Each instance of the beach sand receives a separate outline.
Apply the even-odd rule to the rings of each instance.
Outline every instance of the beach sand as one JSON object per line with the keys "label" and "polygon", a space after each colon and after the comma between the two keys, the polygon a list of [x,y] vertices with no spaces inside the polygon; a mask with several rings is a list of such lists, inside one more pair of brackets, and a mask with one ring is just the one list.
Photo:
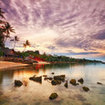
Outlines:
{"label": "beach sand", "polygon": [[[6,61],[0,61],[0,71],[4,70],[8,70],[12,68],[13,70],[26,67],[30,65],[28,64],[18,63]],[[48,62],[39,62],[37,63],[32,63],[35,64],[51,64]]]}
{"label": "beach sand", "polygon": [[49,62],[39,61],[37,62],[39,63],[32,63],[35,64],[51,64]]}
{"label": "beach sand", "polygon": [[21,67],[26,66],[29,64],[27,64],[18,63],[5,61],[0,61],[0,70],[5,69],[6,69],[14,67],[20,67],[23,66]]}

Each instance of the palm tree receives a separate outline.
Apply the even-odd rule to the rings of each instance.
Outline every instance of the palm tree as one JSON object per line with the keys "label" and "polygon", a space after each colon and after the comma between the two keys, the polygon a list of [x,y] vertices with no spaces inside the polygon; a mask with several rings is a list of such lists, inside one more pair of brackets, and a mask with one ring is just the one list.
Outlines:
{"label": "palm tree", "polygon": [[20,41],[19,40],[18,36],[14,36],[14,48],[15,50],[16,42]]}
{"label": "palm tree", "polygon": [[[4,47],[4,38],[3,29],[2,25],[5,24],[2,22],[4,21],[0,19],[0,47]],[[0,17],[3,18],[4,18],[4,14],[3,16],[4,13],[0,7]]]}
{"label": "palm tree", "polygon": [[26,40],[26,45],[30,47],[31,45],[29,41],[30,40]]}
{"label": "palm tree", "polygon": [[24,49],[23,52],[24,52],[26,48],[26,44],[24,42],[23,45]]}
{"label": "palm tree", "polygon": [[6,35],[10,35],[10,32],[14,32],[13,26],[12,28],[11,25],[7,22],[6,21],[4,31]]}
{"label": "palm tree", "polygon": [[[10,37],[10,32],[14,32],[13,26],[12,28],[11,25],[7,22],[4,20],[2,20],[0,19],[0,47],[4,47],[5,43],[8,37],[9,39]],[[4,18],[5,20],[4,13],[0,7],[0,18],[2,18],[3,19]]]}
{"label": "palm tree", "polygon": [[24,44],[23,42],[24,52],[26,48],[28,45],[30,48],[31,45],[29,41],[30,40],[26,40],[26,41]]}
{"label": "palm tree", "polygon": [[9,41],[13,41],[14,42],[14,46],[13,49],[15,49],[16,43],[17,42],[19,41],[19,37],[18,36],[14,36],[14,38]]}

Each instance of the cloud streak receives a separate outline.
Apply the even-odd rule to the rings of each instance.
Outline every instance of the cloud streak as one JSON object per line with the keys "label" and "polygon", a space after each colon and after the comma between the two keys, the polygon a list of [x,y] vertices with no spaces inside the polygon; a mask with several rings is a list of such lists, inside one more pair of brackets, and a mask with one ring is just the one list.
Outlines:
{"label": "cloud streak", "polygon": [[[93,51],[105,53],[105,0],[99,1],[101,0],[82,0],[84,1],[78,0],[55,0],[57,1],[51,0],[2,0],[0,2],[1,7],[6,13],[6,19],[10,21],[10,22],[15,28],[16,32],[20,34],[19,36],[25,39],[25,38],[29,38],[32,42],[41,42],[40,47],[49,51],[55,50],[59,51],[55,53],[60,53],[61,49],[61,47],[63,51],[67,51],[67,49],[72,49],[76,52],[75,54],[98,54]],[[38,36],[38,35],[41,36],[40,41]],[[81,50],[85,52],[81,53]],[[47,33],[46,38],[45,37],[45,33],[46,35]],[[43,30],[48,30],[46,31]]]}

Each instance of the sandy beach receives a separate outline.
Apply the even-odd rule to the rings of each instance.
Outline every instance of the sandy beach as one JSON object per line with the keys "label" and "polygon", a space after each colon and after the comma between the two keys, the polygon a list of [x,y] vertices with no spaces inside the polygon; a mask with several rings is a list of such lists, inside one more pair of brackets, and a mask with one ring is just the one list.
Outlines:
{"label": "sandy beach", "polygon": [[5,69],[11,68],[14,67],[12,68],[16,67],[27,66],[28,64],[17,63],[13,62],[4,61],[0,61],[0,70]]}
{"label": "sandy beach", "polygon": [[[15,68],[17,69],[21,67],[25,67],[29,65],[29,64],[18,63],[5,61],[0,61],[0,70],[6,69]],[[39,62],[37,63],[32,63],[35,64],[51,64],[47,62]]]}
{"label": "sandy beach", "polygon": [[51,64],[49,62],[39,61],[37,62],[39,63],[32,63],[35,64]]}

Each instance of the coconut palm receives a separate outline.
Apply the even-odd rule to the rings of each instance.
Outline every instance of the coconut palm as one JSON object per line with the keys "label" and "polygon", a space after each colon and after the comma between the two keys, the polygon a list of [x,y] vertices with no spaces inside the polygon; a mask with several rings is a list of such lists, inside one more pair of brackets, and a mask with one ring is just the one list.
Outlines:
{"label": "coconut palm", "polygon": [[26,45],[27,44],[23,43],[24,50],[22,51],[25,51],[26,47]]}
{"label": "coconut palm", "polygon": [[15,50],[16,42],[20,41],[19,40],[19,37],[18,36],[14,36],[14,48]]}
{"label": "coconut palm", "polygon": [[7,22],[6,21],[4,30],[6,34],[6,35],[10,35],[10,32],[14,32],[13,26],[12,28],[11,25]]}
{"label": "coconut palm", "polygon": [[31,45],[29,41],[30,40],[26,40],[26,41],[24,44],[23,42],[24,52],[26,48],[28,45],[30,48]]}
{"label": "coconut palm", "polygon": [[[11,25],[7,22],[4,20],[3,21],[4,15],[4,13],[0,7],[0,19],[1,17],[0,22],[0,47],[4,47],[5,41],[6,43],[7,38],[10,38],[10,32],[14,32],[13,26],[12,28]],[[1,21],[1,19],[2,19],[2,20]]]}

